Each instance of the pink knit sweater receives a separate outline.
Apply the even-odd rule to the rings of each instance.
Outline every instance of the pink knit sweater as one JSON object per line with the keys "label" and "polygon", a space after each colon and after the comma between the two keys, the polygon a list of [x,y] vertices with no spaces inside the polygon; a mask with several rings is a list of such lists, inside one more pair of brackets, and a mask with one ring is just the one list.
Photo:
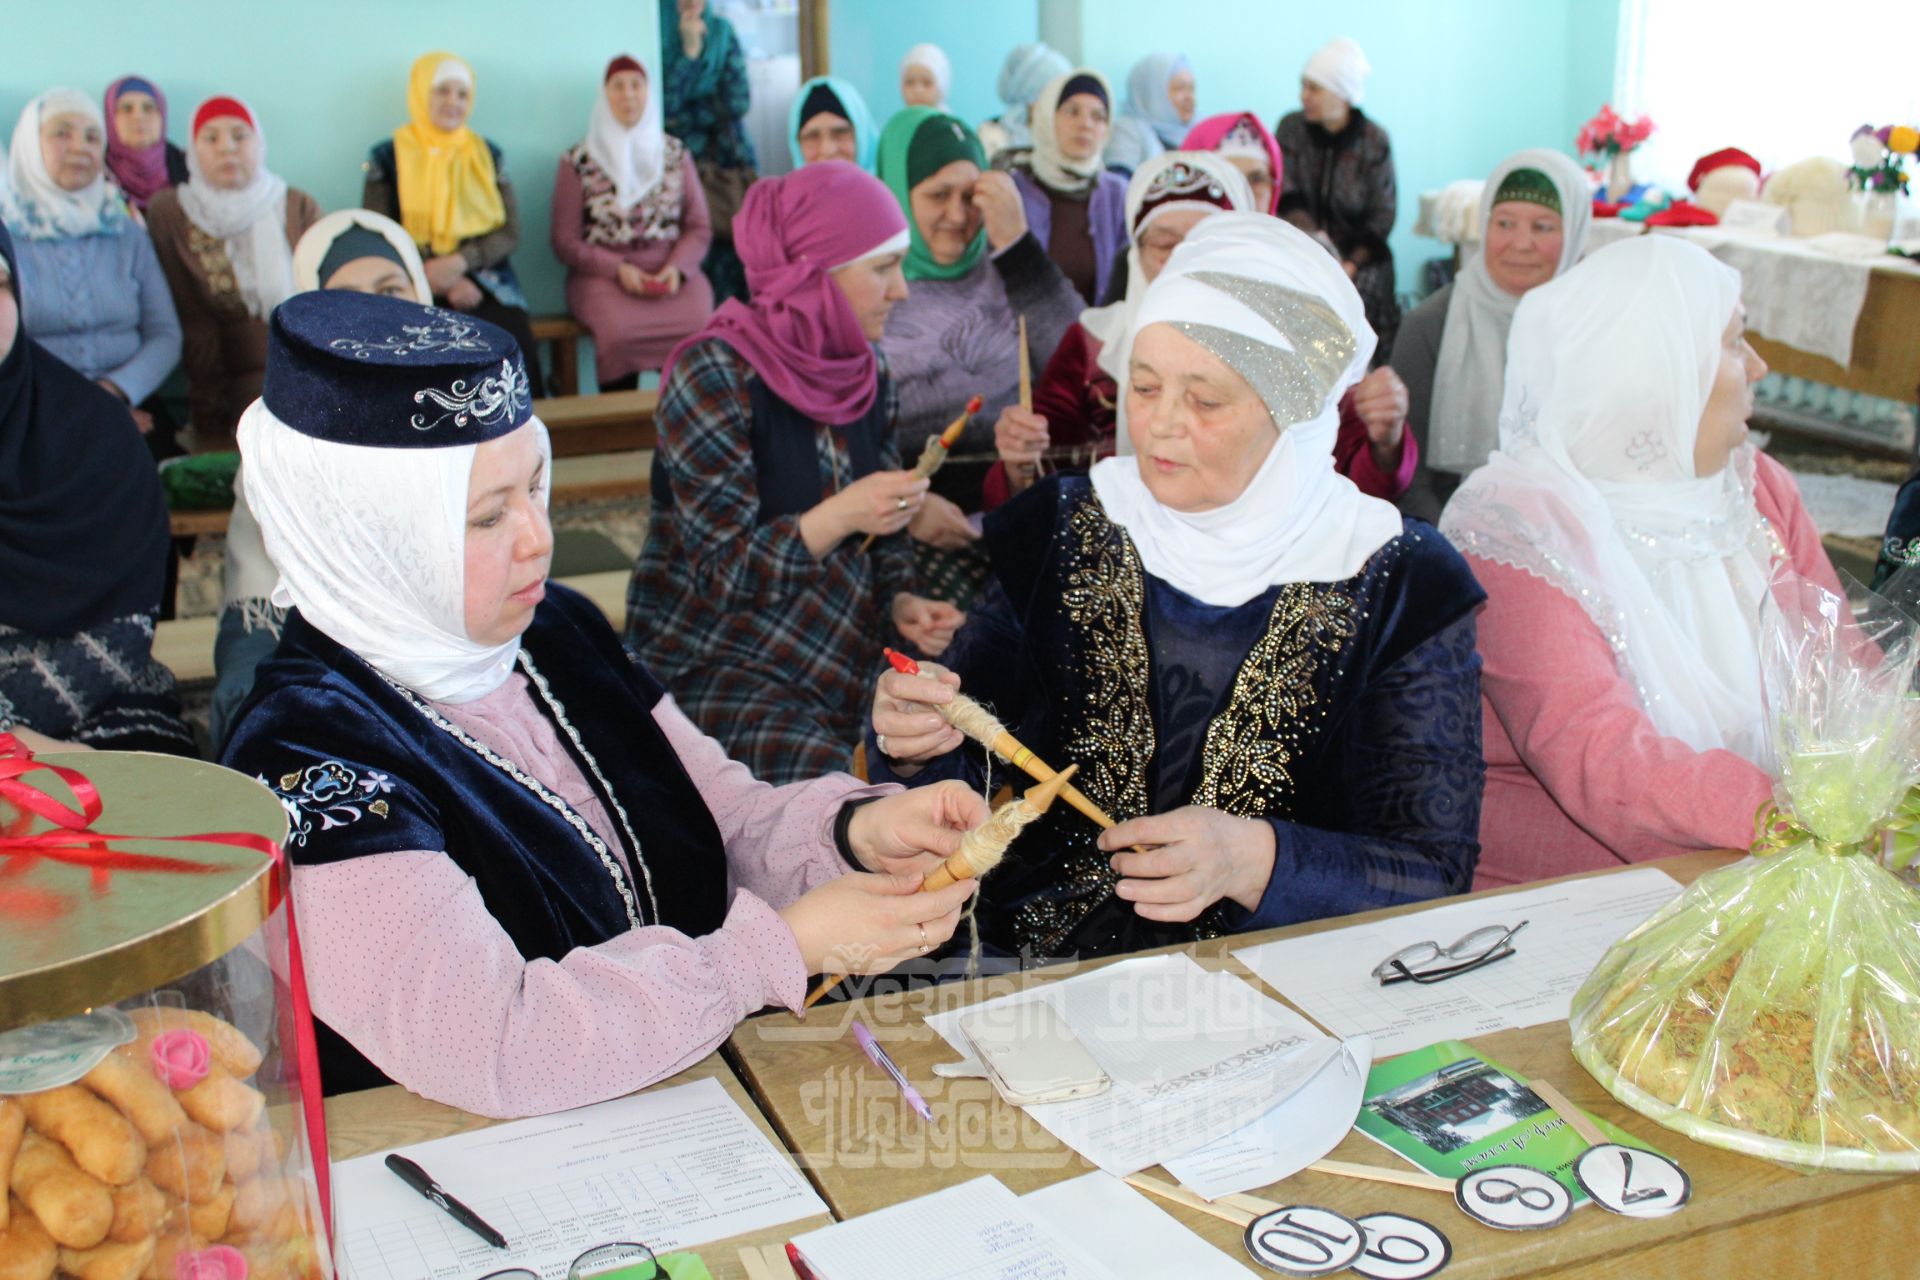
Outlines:
{"label": "pink knit sweater", "polygon": [[[1767,773],[1725,749],[1699,752],[1658,732],[1645,714],[1603,635],[1573,598],[1523,570],[1468,556],[1471,567],[1489,596],[1477,626],[1482,668],[1484,754],[1488,765],[1475,890],[1668,856],[1698,848],[1745,848],[1751,841],[1756,811],[1772,792]],[[1839,582],[1788,471],[1763,454],[1758,456],[1756,505],[1785,543],[1794,570],[1838,592]]]}
{"label": "pink knit sweater", "polygon": [[[617,1097],[675,1073],[711,1053],[743,1018],[770,1004],[800,1011],[807,976],[795,938],[776,910],[849,869],[832,842],[833,820],[848,799],[897,791],[897,787],[866,787],[843,773],[778,788],[759,782],[691,723],[668,698],[653,713],[699,789],[725,841],[732,903],[722,927],[699,938],[665,927],[643,927],[554,961],[526,961],[486,907],[474,882],[442,851],[395,852],[294,870],[293,888],[313,1011],[395,1081],[428,1098],[493,1118],[541,1114]],[[434,703],[439,712],[549,786],[615,848],[620,842],[605,810],[516,674],[500,690],[469,704]]]}

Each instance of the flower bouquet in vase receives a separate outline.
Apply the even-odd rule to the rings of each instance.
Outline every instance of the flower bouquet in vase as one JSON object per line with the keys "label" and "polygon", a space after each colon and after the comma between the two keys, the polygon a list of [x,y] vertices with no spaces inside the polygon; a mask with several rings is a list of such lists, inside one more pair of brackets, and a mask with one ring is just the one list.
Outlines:
{"label": "flower bouquet in vase", "polygon": [[[1913,692],[1920,624],[1881,595],[1857,619],[1846,598],[1788,572],[1772,583],[1761,617],[1761,660],[1776,768],[1775,798],[1757,817],[1750,858],[1705,875],[1611,949],[1574,997],[1570,1018],[1574,1056],[1621,1102],[1696,1140],[1799,1166],[1885,1171],[1920,1169],[1920,896],[1889,868],[1911,861],[1920,836],[1920,718]],[[1906,570],[1886,585],[1905,600],[1920,571]]]}
{"label": "flower bouquet in vase", "polygon": [[1920,130],[1910,126],[1884,126],[1877,129],[1863,124],[1854,133],[1850,141],[1852,164],[1848,175],[1858,208],[1860,233],[1885,242],[1892,238],[1896,220],[1898,198],[1908,191],[1908,175],[1905,168],[1906,159],[1920,150]]}
{"label": "flower bouquet in vase", "polygon": [[1618,115],[1610,105],[1603,105],[1595,116],[1584,125],[1577,134],[1575,148],[1578,153],[1606,160],[1607,172],[1601,195],[1606,202],[1616,204],[1625,201],[1635,184],[1630,161],[1630,153],[1649,138],[1655,127],[1650,118],[1644,115],[1630,122]]}

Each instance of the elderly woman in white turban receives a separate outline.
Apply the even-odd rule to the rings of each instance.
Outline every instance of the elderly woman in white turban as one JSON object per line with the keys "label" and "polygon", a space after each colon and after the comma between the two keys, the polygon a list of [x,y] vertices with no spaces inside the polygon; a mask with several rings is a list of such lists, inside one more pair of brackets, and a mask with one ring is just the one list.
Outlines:
{"label": "elderly woman in white turban", "polygon": [[1747,845],[1757,809],[1771,794],[1757,635],[1760,606],[1773,568],[1782,565],[1839,593],[1839,584],[1789,474],[1746,440],[1752,390],[1767,368],[1745,339],[1739,274],[1696,246],[1662,235],[1612,245],[1522,298],[1513,318],[1497,453],[1468,479],[1446,508],[1439,527],[1464,553],[1489,596],[1480,624],[1488,779],[1479,884],[1500,886],[1696,849]]}
{"label": "elderly woman in white turban", "polygon": [[1482,779],[1474,611],[1484,597],[1456,551],[1337,473],[1331,456],[1341,395],[1364,374],[1375,343],[1358,294],[1341,268],[1312,237],[1265,214],[1219,212],[1199,223],[1147,291],[1125,339],[1123,420],[1136,453],[1099,462],[1088,477],[1050,477],[988,518],[995,582],[945,655],[951,671],[880,677],[867,756],[877,778],[982,778],[986,761],[933,711],[958,688],[991,705],[1022,741],[1055,767],[1079,764],[1078,786],[1120,823],[1107,833],[1060,805],[1026,846],[1047,853],[1003,866],[984,882],[978,913],[986,942],[1005,952],[1049,957],[1114,953],[1461,892],[1473,875]]}
{"label": "elderly woman in white turban", "polygon": [[1422,452],[1420,472],[1399,505],[1409,514],[1433,521],[1464,476],[1485,463],[1496,444],[1509,332],[1519,300],[1532,289],[1562,274],[1583,256],[1591,219],[1590,190],[1585,173],[1568,155],[1545,149],[1528,149],[1505,158],[1488,177],[1480,202],[1481,245],[1470,253],[1455,280],[1435,292],[1404,317],[1388,361],[1409,389],[1408,425]]}

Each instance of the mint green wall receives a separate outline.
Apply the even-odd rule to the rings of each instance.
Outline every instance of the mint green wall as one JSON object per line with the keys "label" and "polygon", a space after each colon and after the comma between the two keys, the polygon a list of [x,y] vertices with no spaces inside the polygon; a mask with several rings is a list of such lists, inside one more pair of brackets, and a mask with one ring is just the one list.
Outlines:
{"label": "mint green wall", "polygon": [[1419,193],[1458,178],[1482,176],[1509,152],[1532,145],[1569,146],[1576,128],[1611,92],[1618,0],[1345,0],[1185,0],[1173,22],[1166,0],[982,0],[958,5],[942,0],[833,0],[834,70],[868,92],[877,110],[898,102],[893,80],[898,57],[911,43],[925,39],[943,43],[955,62],[955,100],[971,119],[993,110],[993,82],[1002,56],[1014,43],[1034,39],[1042,9],[1056,28],[1081,32],[1080,57],[1109,76],[1122,96],[1126,74],[1138,56],[1157,48],[1181,48],[1196,64],[1201,114],[1251,108],[1270,126],[1297,103],[1298,74],[1307,57],[1328,38],[1345,33],[1361,41],[1375,69],[1365,107],[1392,134],[1401,194],[1400,216],[1393,242],[1403,292],[1419,289],[1419,263],[1443,254],[1443,246],[1411,234]]}
{"label": "mint green wall", "polygon": [[449,48],[473,63],[478,87],[473,125],[503,149],[522,213],[522,247],[513,257],[536,313],[564,309],[562,272],[547,244],[554,169],[560,152],[580,139],[607,59],[624,50],[657,67],[658,8],[652,0],[569,0],[565,4],[533,5],[507,0],[254,0],[229,5],[172,0],[72,0],[64,5],[9,4],[7,52],[0,78],[0,136],[11,139],[12,123],[30,96],[59,84],[97,94],[122,73],[150,76],[170,98],[172,140],[184,146],[193,108],[206,97],[225,92],[247,99],[262,119],[273,169],[330,210],[359,204],[362,161],[368,148],[404,120],[407,72],[413,57],[436,48]]}
{"label": "mint green wall", "polygon": [[898,91],[898,61],[913,45],[924,42],[938,44],[948,55],[955,69],[949,104],[963,118],[976,123],[1001,110],[994,86],[1002,59],[1011,47],[1038,39],[1036,0],[863,0],[830,0],[831,70],[859,88],[876,120],[883,124],[902,105]]}

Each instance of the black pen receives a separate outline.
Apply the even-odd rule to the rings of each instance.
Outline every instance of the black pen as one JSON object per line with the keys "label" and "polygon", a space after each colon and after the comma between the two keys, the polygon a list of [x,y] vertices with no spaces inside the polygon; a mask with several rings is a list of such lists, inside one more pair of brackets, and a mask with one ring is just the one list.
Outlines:
{"label": "black pen", "polygon": [[462,1203],[448,1195],[419,1164],[397,1154],[390,1154],[385,1157],[384,1164],[409,1186],[449,1215],[457,1222],[473,1232],[495,1248],[508,1248],[508,1242],[505,1237]]}

